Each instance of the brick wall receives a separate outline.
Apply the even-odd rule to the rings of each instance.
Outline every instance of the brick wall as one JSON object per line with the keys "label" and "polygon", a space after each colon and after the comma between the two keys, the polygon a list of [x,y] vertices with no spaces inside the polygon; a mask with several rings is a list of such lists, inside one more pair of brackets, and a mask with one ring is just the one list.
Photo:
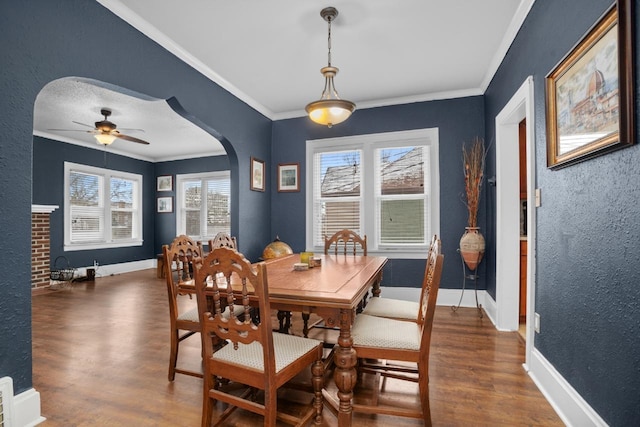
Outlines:
{"label": "brick wall", "polygon": [[32,290],[45,287],[50,285],[50,213],[59,206],[39,205],[32,205],[32,243],[31,268],[32,272],[31,285]]}
{"label": "brick wall", "polygon": [[31,247],[32,257],[32,289],[50,285],[50,213],[32,213],[32,243]]}

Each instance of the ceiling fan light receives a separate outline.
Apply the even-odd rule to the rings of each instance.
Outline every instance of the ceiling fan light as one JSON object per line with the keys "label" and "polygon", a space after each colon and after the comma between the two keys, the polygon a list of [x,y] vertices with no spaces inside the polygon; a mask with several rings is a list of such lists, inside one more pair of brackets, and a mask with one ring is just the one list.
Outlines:
{"label": "ceiling fan light", "polygon": [[110,145],[116,138],[116,136],[106,133],[95,134],[94,136],[97,141],[98,144],[105,145]]}

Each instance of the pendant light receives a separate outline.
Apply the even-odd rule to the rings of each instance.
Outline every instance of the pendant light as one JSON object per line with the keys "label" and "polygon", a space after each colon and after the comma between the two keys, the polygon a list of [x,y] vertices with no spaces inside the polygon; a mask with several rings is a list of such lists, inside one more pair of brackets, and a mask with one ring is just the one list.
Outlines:
{"label": "pendant light", "polygon": [[338,13],[337,9],[333,7],[326,7],[320,13],[321,17],[328,23],[328,66],[324,67],[320,70],[325,78],[325,86],[320,99],[310,103],[306,106],[306,110],[311,120],[317,123],[331,127],[348,119],[356,107],[353,102],[346,100],[340,99],[334,85],[333,80],[339,69],[331,65],[331,22],[337,17]]}

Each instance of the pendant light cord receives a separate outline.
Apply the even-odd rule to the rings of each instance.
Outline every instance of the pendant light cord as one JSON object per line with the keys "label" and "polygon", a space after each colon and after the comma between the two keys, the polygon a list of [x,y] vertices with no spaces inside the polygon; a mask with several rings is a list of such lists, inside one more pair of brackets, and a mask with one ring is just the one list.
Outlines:
{"label": "pendant light cord", "polygon": [[331,26],[332,18],[330,17],[327,18],[328,26],[328,65],[330,68],[331,64]]}

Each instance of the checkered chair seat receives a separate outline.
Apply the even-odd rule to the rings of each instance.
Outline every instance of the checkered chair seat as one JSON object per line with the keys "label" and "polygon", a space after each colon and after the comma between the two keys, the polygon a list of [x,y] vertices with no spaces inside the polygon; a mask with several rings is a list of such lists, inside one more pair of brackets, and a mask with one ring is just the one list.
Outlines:
{"label": "checkered chair seat", "polygon": [[359,314],[356,318],[353,325],[351,334],[353,339],[354,346],[383,348],[388,349],[398,349],[419,351],[421,338],[421,328],[417,323],[379,317],[363,314]]}
{"label": "checkered chair seat", "polygon": [[[318,346],[320,342],[316,340],[290,335],[278,333],[273,334],[276,368],[275,366],[276,373],[280,371],[294,362],[302,356]],[[249,344],[238,344],[238,349],[234,350],[233,345],[227,345],[213,354],[213,360],[221,360],[254,369],[258,371],[264,371],[264,364],[262,343],[257,342],[253,342]]]}
{"label": "checkered chair seat", "polygon": [[419,303],[417,302],[380,297],[369,299],[362,313],[368,315],[380,317],[411,321],[417,321],[417,314],[419,310]]}

